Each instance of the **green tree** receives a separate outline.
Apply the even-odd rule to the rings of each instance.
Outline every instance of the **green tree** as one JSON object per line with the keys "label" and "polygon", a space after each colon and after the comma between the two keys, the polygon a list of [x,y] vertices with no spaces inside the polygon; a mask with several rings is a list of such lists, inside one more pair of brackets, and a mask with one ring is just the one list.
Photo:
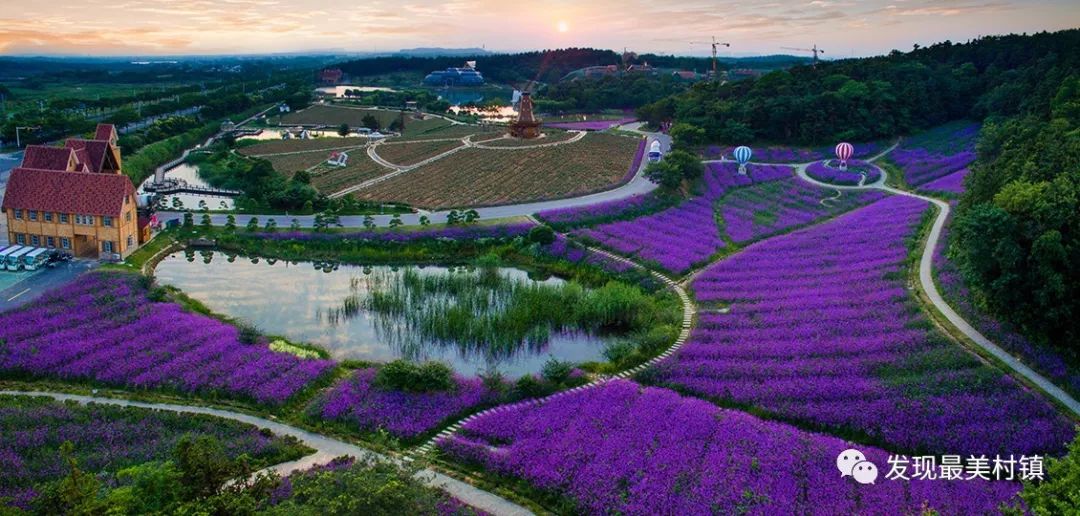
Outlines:
{"label": "green tree", "polygon": [[343,137],[348,136],[351,131],[350,127],[347,123],[343,123],[339,126],[337,131],[339,135]]}
{"label": "green tree", "polygon": [[388,224],[390,228],[395,228],[399,226],[404,225],[400,215],[395,213],[392,217]]}
{"label": "green tree", "polygon": [[472,224],[479,220],[479,213],[474,209],[469,209],[463,214],[463,219],[466,224]]}
{"label": "green tree", "polygon": [[363,126],[373,131],[377,131],[381,128],[377,118],[371,114],[367,114],[362,117],[361,122]]}
{"label": "green tree", "polygon": [[370,230],[375,228],[375,224],[373,216],[369,214],[364,216],[362,223],[365,228]]}
{"label": "green tree", "polygon": [[461,220],[461,216],[457,210],[452,210],[447,214],[446,223],[448,225],[454,225],[458,224]]}
{"label": "green tree", "polygon": [[421,215],[418,220],[419,224],[422,226],[426,226],[430,225],[430,221],[429,217],[425,215]]}
{"label": "green tree", "polygon": [[194,225],[193,219],[193,214],[190,212],[185,212],[183,216],[183,227],[186,229],[192,229]]}
{"label": "green tree", "polygon": [[43,514],[58,514],[91,515],[104,513],[104,501],[98,497],[102,487],[95,475],[81,471],[74,456],[74,445],[69,441],[65,441],[60,447],[61,458],[68,471],[67,475],[57,481],[48,483],[34,502],[34,511]]}
{"label": "green tree", "polygon": [[687,123],[678,123],[673,124],[669,132],[674,144],[682,148],[698,146],[706,142],[706,134],[704,129]]}
{"label": "green tree", "polygon": [[259,221],[257,217],[251,216],[246,225],[246,231],[249,233],[253,233],[257,231],[259,227]]}
{"label": "green tree", "polygon": [[[1080,456],[1080,434],[1079,432],[1070,445],[1067,455],[1059,459],[1048,457],[1045,464],[1045,480],[1036,482],[1026,482],[1020,495],[1031,513],[1040,516],[1048,516],[1062,514],[1075,514],[1080,513]],[[1014,508],[1014,514],[1027,514],[1022,508]]]}
{"label": "green tree", "polygon": [[208,435],[193,436],[185,434],[177,443],[173,452],[174,460],[181,482],[181,489],[187,499],[208,497],[216,494],[227,481],[250,473],[251,469],[247,462],[246,456],[241,455],[235,462],[229,458],[222,443],[215,437]]}
{"label": "green tree", "polygon": [[209,214],[204,212],[200,218],[200,226],[205,230],[209,230],[211,227],[211,218]]}
{"label": "green tree", "polygon": [[550,227],[545,225],[542,225],[531,228],[528,234],[528,239],[529,241],[538,243],[542,245],[550,245],[555,241],[556,237],[554,230]]}

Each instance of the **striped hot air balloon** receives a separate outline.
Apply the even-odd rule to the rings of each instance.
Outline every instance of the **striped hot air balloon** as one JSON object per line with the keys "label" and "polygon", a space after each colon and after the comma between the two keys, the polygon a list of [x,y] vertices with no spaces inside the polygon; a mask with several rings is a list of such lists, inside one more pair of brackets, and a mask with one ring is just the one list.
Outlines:
{"label": "striped hot air balloon", "polygon": [[853,156],[854,148],[852,144],[845,142],[840,142],[835,148],[835,153],[841,164],[841,169],[845,169],[848,160]]}
{"label": "striped hot air balloon", "polygon": [[746,146],[739,146],[733,150],[733,155],[739,166],[739,173],[746,175],[746,165],[751,158],[752,152],[750,148]]}

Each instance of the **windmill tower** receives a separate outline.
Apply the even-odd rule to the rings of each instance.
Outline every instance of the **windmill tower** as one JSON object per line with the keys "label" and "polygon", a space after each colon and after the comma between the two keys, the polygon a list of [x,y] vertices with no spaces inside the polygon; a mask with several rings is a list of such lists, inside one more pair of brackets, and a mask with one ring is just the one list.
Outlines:
{"label": "windmill tower", "polygon": [[509,129],[510,136],[518,138],[531,139],[539,137],[541,122],[533,115],[533,103],[531,99],[531,93],[523,90],[519,103],[517,119],[510,124]]}

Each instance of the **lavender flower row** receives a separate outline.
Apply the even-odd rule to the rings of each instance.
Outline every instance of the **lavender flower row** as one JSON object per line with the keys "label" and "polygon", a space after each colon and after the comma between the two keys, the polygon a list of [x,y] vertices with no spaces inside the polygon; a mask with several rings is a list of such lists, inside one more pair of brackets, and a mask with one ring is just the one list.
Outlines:
{"label": "lavender flower row", "polygon": [[699,303],[730,303],[730,313],[703,313],[688,343],[660,368],[659,381],[699,395],[731,403],[752,405],[780,416],[829,429],[857,434],[902,450],[941,453],[1029,454],[1059,452],[1073,434],[1072,425],[1051,406],[1004,374],[981,364],[963,349],[929,333],[924,315],[913,308],[901,273],[907,253],[905,243],[928,203],[907,197],[890,197],[820,225],[760,242],[708,268],[691,285]]}
{"label": "lavender flower row", "polygon": [[485,387],[481,379],[455,378],[456,388],[449,392],[415,393],[385,390],[374,384],[376,368],[359,369],[351,376],[338,383],[333,389],[312,402],[308,412],[323,419],[346,422],[366,432],[384,430],[395,436],[408,439],[417,437],[435,428],[448,418],[472,408],[491,403],[497,400],[498,394]]}
{"label": "lavender flower row", "polygon": [[704,261],[725,246],[716,223],[713,204],[731,188],[762,182],[772,181],[791,176],[790,168],[776,165],[751,165],[747,175],[739,174],[734,163],[709,163],[704,178],[704,192],[675,207],[647,216],[636,219],[605,224],[594,228],[577,230],[573,234],[596,242],[619,253],[652,262],[669,271],[682,274],[695,265]]}
{"label": "lavender flower row", "polygon": [[976,123],[958,122],[943,125],[907,139],[889,155],[889,159],[902,169],[907,183],[913,185],[921,185],[968,167],[976,159],[975,145],[980,125]]}
{"label": "lavender flower row", "polygon": [[666,201],[652,193],[649,193],[601,203],[575,207],[563,208],[541,211],[536,214],[537,218],[549,224],[560,226],[581,226],[607,222],[620,218],[646,214],[666,205]]}
{"label": "lavender flower row", "polygon": [[68,467],[57,450],[66,440],[74,444],[74,452],[81,470],[107,478],[126,467],[169,457],[177,441],[184,435],[210,435],[220,440],[230,458],[245,454],[257,461],[272,463],[293,458],[295,454],[282,439],[264,433],[252,426],[215,418],[126,407],[66,404],[41,398],[0,397],[0,467],[3,471],[3,480],[0,484],[0,497],[14,497],[14,505],[25,509],[37,495],[36,486],[61,478],[68,473]]}
{"label": "lavender flower row", "polygon": [[289,354],[272,352],[264,343],[247,345],[240,342],[238,328],[206,316],[186,312],[176,304],[151,302],[130,275],[114,273],[92,273],[19,309],[0,314],[0,341],[8,344],[0,349],[0,371],[66,379],[78,379],[134,388],[165,388],[188,392],[217,393],[232,397],[242,397],[269,404],[280,404],[333,367],[333,362],[322,360],[303,360]]}
{"label": "lavender flower row", "polygon": [[919,187],[918,190],[931,193],[936,192],[954,194],[958,195],[963,193],[965,189],[964,184],[964,180],[970,172],[966,167],[956,172],[943,176],[938,179],[928,182]]}
{"label": "lavender flower row", "polygon": [[877,190],[839,192],[820,188],[789,176],[786,180],[754,185],[750,187],[736,190],[725,196],[720,207],[726,234],[736,243],[744,243],[776,234],[791,228],[802,226],[824,218],[848,211],[858,206],[879,200],[887,195]]}
{"label": "lavender flower row", "polygon": [[543,249],[545,254],[572,262],[593,265],[613,273],[623,273],[631,270],[633,266],[623,261],[613,259],[602,254],[593,252],[584,247],[569,240],[562,234],[557,234],[554,242]]}
{"label": "lavender flower row", "polygon": [[[643,388],[631,382],[618,380],[570,394],[536,405],[526,405],[488,414],[466,423],[460,433],[440,443],[441,450],[453,458],[478,465],[499,474],[525,479],[537,488],[564,495],[577,503],[576,512],[586,514],[792,514],[872,514],[886,509],[891,513],[917,513],[929,509],[952,515],[982,514],[994,511],[1000,503],[1013,501],[1020,485],[1010,482],[925,480],[891,481],[883,478],[888,469],[886,451],[800,430],[789,425],[761,420],[745,413],[728,410],[660,388]],[[836,458],[842,451],[855,447],[882,470],[875,485],[861,485],[837,472]]]}

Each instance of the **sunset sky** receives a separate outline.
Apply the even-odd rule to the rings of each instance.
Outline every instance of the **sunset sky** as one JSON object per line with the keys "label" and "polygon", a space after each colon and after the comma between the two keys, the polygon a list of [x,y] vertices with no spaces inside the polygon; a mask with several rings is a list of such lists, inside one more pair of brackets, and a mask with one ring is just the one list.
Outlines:
{"label": "sunset sky", "polygon": [[497,51],[582,46],[682,54],[705,54],[709,47],[689,43],[715,37],[733,43],[729,55],[780,53],[782,46],[808,47],[816,43],[827,51],[826,58],[875,54],[943,40],[963,41],[979,35],[1080,28],[1080,3],[1075,0],[1033,1],[925,0],[837,1],[828,0],[757,2],[717,0],[666,1],[656,0],[547,0],[527,2],[479,0],[76,0],[4,0],[0,15],[0,54],[89,54],[104,55],[199,54],[288,52],[313,50],[382,51],[424,46],[481,47]]}

